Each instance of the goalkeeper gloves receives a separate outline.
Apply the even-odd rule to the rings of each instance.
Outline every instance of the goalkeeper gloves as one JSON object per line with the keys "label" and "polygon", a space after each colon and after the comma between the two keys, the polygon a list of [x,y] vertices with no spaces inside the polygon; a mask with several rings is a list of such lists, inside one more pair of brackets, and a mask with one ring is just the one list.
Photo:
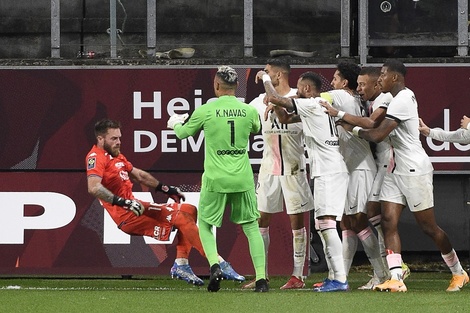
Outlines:
{"label": "goalkeeper gloves", "polygon": [[178,187],[170,186],[163,184],[162,185],[161,181],[155,189],[156,191],[160,191],[164,193],[170,198],[174,200],[175,202],[180,203],[182,198],[183,201],[185,201],[185,197],[181,192],[181,191]]}
{"label": "goalkeeper gloves", "polygon": [[178,124],[183,124],[185,121],[189,116],[188,112],[184,114],[175,114],[170,117],[167,123],[167,127],[171,129],[174,129],[175,125]]}
{"label": "goalkeeper gloves", "polygon": [[132,212],[137,216],[141,216],[144,212],[145,209],[143,205],[138,201],[134,199],[131,200],[122,198],[122,197],[115,196],[114,195],[112,204],[120,206],[127,210],[131,211]]}

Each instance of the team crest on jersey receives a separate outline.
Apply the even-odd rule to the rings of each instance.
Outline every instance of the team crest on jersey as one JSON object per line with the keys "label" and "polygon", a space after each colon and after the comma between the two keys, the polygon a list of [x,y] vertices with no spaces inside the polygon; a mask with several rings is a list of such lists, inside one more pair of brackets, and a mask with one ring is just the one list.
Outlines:
{"label": "team crest on jersey", "polygon": [[93,169],[95,168],[96,164],[96,157],[89,157],[87,163],[87,168],[88,170]]}

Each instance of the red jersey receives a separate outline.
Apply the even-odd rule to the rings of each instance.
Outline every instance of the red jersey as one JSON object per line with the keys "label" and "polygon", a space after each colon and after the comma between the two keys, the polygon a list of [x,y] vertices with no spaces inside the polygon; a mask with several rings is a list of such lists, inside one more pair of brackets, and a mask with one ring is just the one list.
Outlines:
{"label": "red jersey", "polygon": [[[140,201],[144,205],[145,210],[142,216],[138,217],[130,211],[116,205],[100,200],[101,205],[106,209],[119,228],[126,233],[132,235],[141,235],[152,237],[158,240],[168,241],[173,226],[178,227],[179,225],[174,225],[180,211],[185,212],[190,215],[193,221],[196,222],[196,209],[193,205],[176,203],[168,204],[158,204]],[[128,175],[132,171],[133,167],[132,163],[128,161],[123,154],[113,157],[104,150],[94,145],[86,157],[87,177],[93,176],[97,176],[102,178],[101,184],[117,196],[127,199],[135,199],[132,190],[133,185]]]}
{"label": "red jersey", "polygon": [[[94,145],[86,157],[87,177],[92,176],[97,176],[102,178],[101,184],[115,195],[127,199],[134,199],[132,191],[133,184],[129,177],[129,173],[133,168],[132,163],[128,161],[124,155],[120,154],[116,157],[112,157],[108,152]],[[114,206],[110,203],[100,200],[101,203],[111,216],[114,221],[119,225],[123,221],[136,216],[133,213],[118,206]]]}

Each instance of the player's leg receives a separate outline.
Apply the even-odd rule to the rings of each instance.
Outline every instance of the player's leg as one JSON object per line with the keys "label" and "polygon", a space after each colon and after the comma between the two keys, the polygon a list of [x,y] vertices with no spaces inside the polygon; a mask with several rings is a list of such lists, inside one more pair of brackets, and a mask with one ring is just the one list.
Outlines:
{"label": "player's leg", "polygon": [[346,273],[348,274],[357,250],[358,242],[359,240],[356,234],[351,227],[351,216],[343,214],[343,216],[341,220],[340,225],[342,232],[342,246],[343,256],[345,268]]}
{"label": "player's leg", "polygon": [[469,279],[468,275],[462,267],[458,257],[454,249],[453,249],[447,234],[438,226],[435,220],[434,211],[433,207],[422,211],[413,212],[416,220],[423,231],[427,235],[432,239],[440,251],[443,259],[451,271],[453,276],[447,291],[459,291],[462,287],[468,283]]}
{"label": "player's leg", "polygon": [[264,245],[264,249],[266,257],[266,277],[268,277],[268,255],[270,243],[270,241],[269,226],[271,221],[272,215],[273,214],[261,211],[260,212],[260,216],[259,220],[258,220],[260,233],[263,240]]}
{"label": "player's leg", "polygon": [[[177,219],[180,226],[178,229],[177,235],[176,256],[175,261],[170,271],[172,278],[176,278],[187,281],[188,283],[192,283],[196,285],[202,285],[204,284],[203,280],[195,275],[189,264],[189,253],[193,245],[197,249],[202,256],[205,256],[199,236],[197,227],[192,227],[191,223],[196,226],[190,216],[186,214],[186,219],[192,220],[190,222],[184,221],[186,226],[181,226],[181,220],[184,220],[183,212],[180,212]],[[191,240],[187,239],[191,238]]]}
{"label": "player's leg", "polygon": [[231,221],[242,226],[242,229],[248,241],[250,254],[255,270],[256,279],[255,292],[268,292],[268,287],[266,279],[266,259],[263,240],[260,234],[258,220],[260,216],[257,206],[256,196],[254,190],[249,190],[245,192],[236,193],[228,195],[231,206],[231,212],[230,217]]}
{"label": "player's leg", "polygon": [[337,174],[322,176],[315,178],[315,188],[314,192],[315,206],[315,215],[318,220],[318,225],[326,245],[326,255],[329,255],[331,267],[334,273],[334,279],[326,281],[321,287],[314,288],[314,291],[320,292],[341,291],[349,290],[342,252],[342,244],[336,226],[337,224],[336,217],[342,215],[346,201],[347,186],[349,178],[348,173],[339,173]]}
{"label": "player's leg", "polygon": [[281,287],[281,289],[297,289],[302,288],[306,285],[303,280],[303,275],[305,263],[308,240],[307,233],[304,222],[305,215],[314,208],[313,198],[308,181],[307,177],[304,172],[300,172],[296,175],[292,175],[281,177],[282,192],[285,203],[286,211],[289,217],[292,233],[293,261],[294,268],[291,277],[288,282]]}
{"label": "player's leg", "polygon": [[314,291],[320,292],[339,291],[346,291],[349,289],[342,253],[342,244],[336,226],[336,217],[332,216],[318,216],[318,222],[321,233],[325,241],[326,251],[330,258],[330,262],[334,275],[334,279],[326,281],[319,287],[314,288]]}
{"label": "player's leg", "polygon": [[459,291],[462,287],[468,283],[469,279],[467,273],[463,270],[458,257],[452,246],[448,236],[437,224],[434,213],[433,188],[433,175],[430,173],[425,175],[409,177],[401,177],[402,186],[408,186],[404,192],[406,198],[410,209],[413,213],[418,224],[425,234],[429,236],[434,242],[440,251],[443,258],[453,275],[451,282],[447,291]]}
{"label": "player's leg", "polygon": [[326,243],[319,227],[319,224],[318,219],[315,218],[315,230],[317,233],[322,243],[323,251],[328,270],[328,273],[327,278],[320,282],[314,283],[312,287],[315,288],[320,287],[326,282],[334,279],[334,273],[331,265],[331,261],[326,249]]}
{"label": "player's leg", "polygon": [[379,284],[384,282],[390,278],[390,274],[388,268],[384,263],[380,252],[378,239],[370,226],[369,227],[368,220],[366,214],[362,213],[358,213],[352,216],[353,221],[353,225],[352,227],[358,238],[360,240],[366,254],[373,268],[374,272],[374,277],[370,280],[368,284],[364,285],[362,289],[372,289],[374,284]]}
{"label": "player's leg", "polygon": [[390,279],[374,287],[374,290],[379,291],[406,292],[407,288],[403,282],[402,259],[401,254],[401,244],[398,229],[398,223],[401,213],[403,210],[404,206],[400,204],[391,202],[382,202],[382,225],[387,254],[386,258],[388,267],[390,272]]}
{"label": "player's leg", "polygon": [[281,177],[264,173],[260,173],[258,177],[258,184],[256,189],[256,193],[258,208],[260,212],[260,217],[258,221],[261,235],[263,239],[266,258],[266,277],[269,277],[268,272],[268,254],[270,242],[270,238],[269,227],[273,214],[282,212],[284,206],[281,182]]}
{"label": "player's leg", "polygon": [[[203,257],[206,257],[204,253],[197,226],[196,227],[197,215],[197,208],[193,205],[185,203],[172,203],[168,205],[179,212],[179,215],[174,217],[175,223],[175,227],[183,231],[178,231],[178,243],[176,247],[177,253],[177,258],[175,262],[178,262],[178,257],[184,254],[188,256],[192,247],[195,247]],[[223,278],[229,280],[233,280],[241,282],[245,281],[245,277],[239,274],[234,270],[229,262],[219,255],[217,259],[223,273]],[[194,230],[196,230],[196,235],[194,234]]]}
{"label": "player's leg", "polygon": [[198,215],[199,215],[199,233],[200,239],[210,266],[210,278],[208,286],[208,292],[217,292],[220,288],[220,282],[223,277],[223,273],[220,267],[218,256],[217,245],[215,236],[212,231],[213,226],[221,227],[223,216],[228,195],[219,193],[208,191],[203,187],[201,190]]}

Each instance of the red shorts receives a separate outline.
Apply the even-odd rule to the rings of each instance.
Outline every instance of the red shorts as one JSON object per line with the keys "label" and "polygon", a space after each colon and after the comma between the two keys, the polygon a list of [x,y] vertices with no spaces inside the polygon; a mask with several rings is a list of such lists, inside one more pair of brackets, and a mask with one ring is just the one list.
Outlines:
{"label": "red shorts", "polygon": [[119,224],[119,228],[126,233],[132,235],[147,236],[155,238],[156,240],[167,241],[173,228],[177,228],[175,221],[180,211],[189,213],[192,212],[196,212],[196,208],[192,205],[188,204],[170,203],[172,204],[158,204],[141,201],[145,208],[143,215],[139,217],[135,216]]}

